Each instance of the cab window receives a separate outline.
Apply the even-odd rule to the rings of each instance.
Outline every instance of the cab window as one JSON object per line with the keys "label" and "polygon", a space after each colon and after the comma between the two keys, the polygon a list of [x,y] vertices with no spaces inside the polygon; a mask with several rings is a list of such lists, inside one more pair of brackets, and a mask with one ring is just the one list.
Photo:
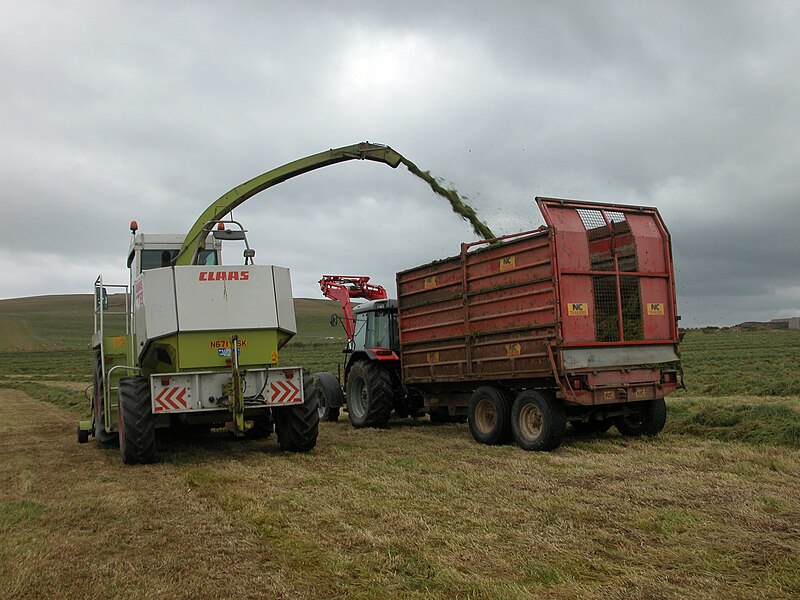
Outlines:
{"label": "cab window", "polygon": [[[162,263],[164,258],[164,252],[169,253],[169,261],[173,262],[179,251],[177,250],[164,250],[148,249],[141,251],[140,260],[141,271],[162,267]],[[198,265],[217,265],[217,253],[213,250],[200,250]]]}

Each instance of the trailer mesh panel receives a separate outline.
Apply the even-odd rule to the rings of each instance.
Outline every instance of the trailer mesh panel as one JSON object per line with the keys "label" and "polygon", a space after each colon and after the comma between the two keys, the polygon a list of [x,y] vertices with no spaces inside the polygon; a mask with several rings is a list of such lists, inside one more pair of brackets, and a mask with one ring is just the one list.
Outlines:
{"label": "trailer mesh panel", "polygon": [[[590,252],[591,272],[610,272],[606,275],[592,274],[596,339],[601,342],[624,341],[644,340],[643,318],[639,278],[634,275],[622,275],[622,273],[635,273],[639,270],[635,240],[624,214],[620,212],[589,209],[576,209],[586,230]],[[619,326],[620,313],[622,317],[622,331]]]}

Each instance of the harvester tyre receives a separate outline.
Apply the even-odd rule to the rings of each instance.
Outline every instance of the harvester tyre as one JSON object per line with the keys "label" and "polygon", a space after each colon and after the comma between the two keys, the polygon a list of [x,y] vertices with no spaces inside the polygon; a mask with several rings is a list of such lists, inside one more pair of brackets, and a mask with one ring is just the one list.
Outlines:
{"label": "harvester tyre", "polygon": [[509,441],[511,437],[510,422],[510,405],[508,397],[504,391],[494,387],[482,386],[475,390],[470,399],[468,410],[468,421],[471,434],[477,442],[489,445],[503,444]]}
{"label": "harvester tyre", "polygon": [[347,378],[346,393],[349,417],[352,425],[357,428],[369,427],[378,428],[386,428],[393,408],[393,388],[390,373],[378,364],[366,361],[357,361],[351,367]]}
{"label": "harvester tyre", "polygon": [[285,451],[296,452],[307,452],[314,448],[317,442],[319,421],[318,400],[317,396],[314,392],[312,377],[304,376],[304,389],[305,403],[272,409],[275,426],[275,431],[280,448]]}
{"label": "harvester tyre", "polygon": [[528,451],[548,451],[556,448],[560,445],[566,430],[566,417],[563,404],[556,398],[550,394],[536,390],[526,390],[518,394],[513,404],[511,412],[511,425],[514,437],[521,448]]}
{"label": "harvester tyre", "polygon": [[319,412],[319,420],[327,422],[335,422],[339,419],[340,408],[344,403],[344,395],[338,379],[332,374],[327,372],[317,372],[312,375],[314,391],[318,398]]}
{"label": "harvester tyre", "polygon": [[94,437],[99,447],[106,449],[114,447],[118,445],[119,436],[117,432],[107,432],[105,428],[104,392],[103,379],[103,367],[101,353],[96,351],[93,378],[93,399],[92,404],[94,427]]}
{"label": "harvester tyre", "polygon": [[664,428],[666,421],[666,406],[664,398],[649,401],[643,404],[641,410],[632,415],[623,416],[617,417],[613,422],[622,435],[636,437],[644,435],[650,437],[657,435]]}
{"label": "harvester tyre", "polygon": [[120,452],[123,462],[129,465],[151,463],[155,457],[155,420],[151,408],[150,384],[148,378],[140,376],[121,377],[119,384],[119,430]]}

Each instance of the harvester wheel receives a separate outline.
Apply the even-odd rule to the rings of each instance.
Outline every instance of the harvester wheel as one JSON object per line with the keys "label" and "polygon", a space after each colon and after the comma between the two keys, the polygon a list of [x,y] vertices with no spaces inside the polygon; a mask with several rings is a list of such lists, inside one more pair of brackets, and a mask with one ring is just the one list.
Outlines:
{"label": "harvester wheel", "polygon": [[77,427],[77,437],[78,443],[83,444],[88,442],[89,435],[89,431],[82,430],[79,423]]}
{"label": "harvester wheel", "polygon": [[121,377],[119,384],[119,429],[120,451],[122,459],[125,464],[142,464],[152,462],[155,456],[155,421],[151,409],[150,386],[148,378],[140,376]]}
{"label": "harvester wheel", "polygon": [[319,415],[318,406],[318,396],[314,393],[313,382],[311,376],[304,376],[304,389],[305,403],[285,407],[273,408],[272,412],[275,425],[275,430],[281,450],[293,452],[304,452],[309,451],[315,447],[318,434]]}
{"label": "harvester wheel", "polygon": [[104,395],[103,376],[103,369],[102,358],[100,352],[96,352],[93,376],[93,398],[92,405],[94,425],[94,436],[97,443],[101,448],[110,448],[116,446],[119,438],[117,432],[108,433],[105,429]]}
{"label": "harvester wheel", "polygon": [[340,408],[344,403],[344,396],[339,381],[333,374],[326,372],[317,372],[312,375],[314,390],[317,395],[319,407],[319,421],[334,422],[338,420],[340,412]]}
{"label": "harvester wheel", "polygon": [[390,373],[385,369],[374,363],[366,361],[357,361],[351,367],[347,378],[346,393],[348,412],[352,425],[357,428],[367,427],[382,428],[386,427],[393,408],[393,391]]}
{"label": "harvester wheel", "polygon": [[475,390],[469,401],[468,416],[469,428],[474,439],[480,443],[491,445],[502,444],[508,442],[511,436],[509,415],[510,411],[509,401],[506,394],[498,388],[487,386],[482,386]]}
{"label": "harvester wheel", "polygon": [[563,404],[551,394],[534,390],[526,390],[518,394],[513,404],[511,412],[511,425],[514,436],[521,449],[532,451],[546,451],[554,449],[560,445],[566,429],[566,418]]}
{"label": "harvester wheel", "polygon": [[622,435],[637,437],[643,435],[650,437],[657,435],[664,428],[666,421],[666,406],[664,398],[650,400],[642,405],[641,410],[631,415],[617,417],[613,422]]}

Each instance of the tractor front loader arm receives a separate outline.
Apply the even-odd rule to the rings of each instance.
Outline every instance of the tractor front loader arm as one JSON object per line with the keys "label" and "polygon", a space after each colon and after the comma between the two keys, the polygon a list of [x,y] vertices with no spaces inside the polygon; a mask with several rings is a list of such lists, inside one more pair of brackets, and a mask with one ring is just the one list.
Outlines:
{"label": "tractor front loader arm", "polygon": [[204,229],[208,223],[222,218],[251,197],[266,189],[299,175],[327,166],[351,160],[368,160],[384,163],[395,169],[400,163],[403,157],[391,148],[385,145],[364,142],[326,151],[290,162],[260,175],[232,189],[210,205],[200,216],[189,231],[173,264],[180,265],[190,265],[197,253],[196,249],[202,246],[205,241]]}

